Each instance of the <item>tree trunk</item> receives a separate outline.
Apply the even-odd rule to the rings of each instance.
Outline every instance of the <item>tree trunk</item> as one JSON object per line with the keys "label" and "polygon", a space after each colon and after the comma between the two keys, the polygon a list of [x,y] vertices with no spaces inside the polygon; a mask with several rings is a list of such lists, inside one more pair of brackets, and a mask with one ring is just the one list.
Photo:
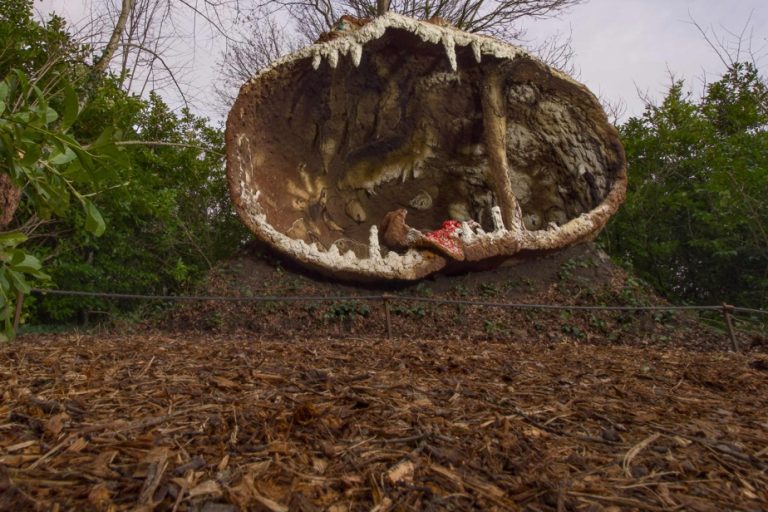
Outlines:
{"label": "tree trunk", "polygon": [[390,4],[390,0],[377,0],[377,16],[379,16],[383,15],[389,10]]}
{"label": "tree trunk", "polygon": [[122,7],[117,21],[108,43],[104,51],[99,59],[94,65],[93,70],[95,74],[103,73],[107,68],[118,48],[121,35],[123,34],[134,0],[122,0]]}
{"label": "tree trunk", "polygon": [[21,189],[13,184],[8,174],[0,174],[0,229],[3,229],[10,224],[19,205],[21,193]]}

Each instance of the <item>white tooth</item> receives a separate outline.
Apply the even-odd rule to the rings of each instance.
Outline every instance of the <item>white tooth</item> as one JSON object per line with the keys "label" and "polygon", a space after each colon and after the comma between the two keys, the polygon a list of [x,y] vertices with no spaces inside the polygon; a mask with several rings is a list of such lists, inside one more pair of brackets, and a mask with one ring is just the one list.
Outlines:
{"label": "white tooth", "polygon": [[423,41],[428,42],[435,44],[439,42],[440,38],[440,31],[432,28],[428,28],[422,25],[419,25],[416,30],[416,35],[420,37]]}
{"label": "white tooth", "polygon": [[322,57],[320,53],[316,53],[313,55],[312,66],[314,70],[318,69],[322,61]]}
{"label": "white tooth", "polygon": [[375,40],[381,38],[384,34],[387,28],[384,24],[380,23],[381,24],[371,24],[372,28],[370,32],[370,40]]}
{"label": "white tooth", "polygon": [[480,41],[474,40],[471,43],[471,47],[475,58],[477,63],[481,63],[482,54]]}
{"label": "white tooth", "polygon": [[378,228],[375,224],[370,227],[369,244],[369,258],[377,260],[381,260],[381,252],[380,248],[378,232]]}
{"label": "white tooth", "polygon": [[343,259],[348,262],[354,262],[358,259],[354,251],[350,250],[343,255]]}
{"label": "white tooth", "polygon": [[334,69],[337,67],[339,55],[338,56],[338,51],[334,48],[332,48],[328,55],[328,61],[331,68]]}
{"label": "white tooth", "polygon": [[354,66],[358,67],[361,61],[363,46],[359,44],[353,44],[351,47],[351,55]]}
{"label": "white tooth", "polygon": [[327,253],[331,259],[338,259],[339,255],[339,251],[338,246],[334,245],[333,243],[327,252]]}
{"label": "white tooth", "polygon": [[466,46],[470,44],[474,40],[474,36],[465,33],[457,32],[454,36],[455,41],[458,46]]}
{"label": "white tooth", "polygon": [[554,222],[549,222],[547,226],[547,230],[550,231],[555,231],[559,229],[559,226]]}
{"label": "white tooth", "polygon": [[386,257],[386,261],[389,266],[394,266],[401,260],[401,256],[397,253],[395,251],[392,251],[388,252]]}
{"label": "white tooth", "polygon": [[491,209],[493,223],[494,225],[494,230],[498,232],[505,231],[505,227],[502,219],[501,210],[499,206],[493,206]]}
{"label": "white tooth", "polygon": [[511,228],[518,232],[524,229],[523,216],[521,208],[519,204],[520,203],[516,203],[515,208],[513,213],[513,217],[512,221],[513,225]]}
{"label": "white tooth", "polygon": [[418,178],[422,175],[423,167],[424,164],[422,160],[417,160],[414,164],[412,169],[412,173],[414,178]]}
{"label": "white tooth", "polygon": [[442,43],[446,52],[447,57],[450,63],[451,69],[456,72],[457,66],[455,50],[455,42],[453,38],[450,34],[445,34],[442,38]]}
{"label": "white tooth", "polygon": [[469,222],[465,221],[461,223],[462,228],[461,229],[461,238],[463,242],[468,243],[472,242],[476,238],[474,233],[471,228]]}

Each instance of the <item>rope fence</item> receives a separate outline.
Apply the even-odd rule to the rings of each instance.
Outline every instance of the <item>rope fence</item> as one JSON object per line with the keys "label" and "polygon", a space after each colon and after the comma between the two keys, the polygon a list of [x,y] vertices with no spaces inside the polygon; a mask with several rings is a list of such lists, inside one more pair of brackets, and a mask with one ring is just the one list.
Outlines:
{"label": "rope fence", "polygon": [[[724,303],[720,305],[687,306],[673,305],[660,306],[572,305],[511,303],[436,298],[389,294],[328,296],[222,296],[190,295],[151,295],[33,288],[30,293],[38,295],[50,295],[92,297],[110,299],[150,300],[188,302],[193,301],[244,302],[335,302],[339,301],[360,302],[382,302],[385,314],[387,339],[393,338],[390,307],[391,301],[430,303],[440,305],[460,305],[527,310],[586,311],[716,311],[722,314],[732,350],[739,353],[740,349],[734,330],[732,317],[734,313],[768,315],[766,310],[738,307]],[[19,294],[16,304],[16,313],[14,319],[14,330],[17,330],[25,295]]]}

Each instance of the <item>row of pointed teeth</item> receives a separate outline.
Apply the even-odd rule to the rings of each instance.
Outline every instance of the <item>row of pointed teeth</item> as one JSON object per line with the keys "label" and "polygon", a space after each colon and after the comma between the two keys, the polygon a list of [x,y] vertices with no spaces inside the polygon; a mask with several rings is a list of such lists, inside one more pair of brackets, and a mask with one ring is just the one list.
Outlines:
{"label": "row of pointed teeth", "polygon": [[252,222],[259,227],[262,234],[272,240],[275,245],[307,262],[313,262],[328,268],[369,273],[373,275],[390,275],[396,277],[406,270],[415,266],[423,260],[421,253],[412,249],[402,255],[392,251],[382,257],[377,227],[372,225],[369,242],[369,255],[366,259],[358,257],[353,251],[349,250],[342,254],[337,245],[333,244],[327,250],[316,243],[308,243],[300,239],[294,239],[275,229],[268,221],[258,201],[258,192],[255,193],[244,187],[241,190],[241,202]]}
{"label": "row of pointed teeth", "polygon": [[[362,59],[363,45],[353,42],[347,42],[347,44],[340,44],[330,47],[325,47],[317,49],[312,56],[312,66],[314,70],[319,69],[325,57],[330,67],[334,69],[338,66],[339,56],[349,54],[355,67],[359,66]],[[445,34],[440,41],[444,49],[452,71],[457,71],[457,62],[455,49],[456,39],[450,34]],[[482,57],[482,47],[479,41],[473,40],[470,43],[476,62],[480,64]]]}
{"label": "row of pointed teeth", "polygon": [[[403,255],[391,250],[383,255],[380,247],[378,228],[375,224],[370,227],[368,257],[359,257],[351,250],[341,253],[337,245],[333,244],[327,250],[316,243],[308,243],[303,240],[292,238],[278,231],[269,223],[258,202],[259,192],[252,192],[241,183],[241,199],[252,221],[259,226],[262,232],[280,247],[291,253],[302,256],[304,260],[313,262],[331,268],[356,271],[365,271],[374,274],[387,274],[398,275],[405,269],[411,268],[424,260],[419,250],[410,249]],[[501,218],[500,209],[496,206],[492,208],[495,225],[494,233],[486,233],[475,221],[462,222],[462,228],[456,233],[464,243],[474,242],[483,237],[495,238],[506,234]]]}
{"label": "row of pointed teeth", "polygon": [[[358,67],[361,62],[363,47],[366,43],[382,37],[387,28],[403,29],[418,36],[422,41],[443,46],[452,71],[457,71],[456,46],[470,46],[477,63],[480,63],[484,54],[506,59],[511,59],[526,52],[520,48],[491,39],[421,22],[392,13],[388,13],[358,30],[331,41],[314,45],[308,49],[313,69],[317,70],[325,58],[331,68],[336,69],[340,55],[350,55],[354,66]],[[301,51],[293,58],[302,58]]]}

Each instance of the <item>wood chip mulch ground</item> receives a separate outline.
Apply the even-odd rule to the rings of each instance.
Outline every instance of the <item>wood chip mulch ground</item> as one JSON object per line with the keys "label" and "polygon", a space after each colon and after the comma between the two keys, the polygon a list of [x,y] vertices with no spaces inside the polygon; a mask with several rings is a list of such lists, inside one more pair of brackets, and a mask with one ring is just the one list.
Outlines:
{"label": "wood chip mulch ground", "polygon": [[567,511],[572,510],[764,510],[768,509],[768,366],[764,355],[681,351],[558,342],[551,343],[356,339],[261,340],[245,333],[224,335],[155,333],[25,336],[0,348],[0,510],[198,510],[202,511],[493,510]]}

